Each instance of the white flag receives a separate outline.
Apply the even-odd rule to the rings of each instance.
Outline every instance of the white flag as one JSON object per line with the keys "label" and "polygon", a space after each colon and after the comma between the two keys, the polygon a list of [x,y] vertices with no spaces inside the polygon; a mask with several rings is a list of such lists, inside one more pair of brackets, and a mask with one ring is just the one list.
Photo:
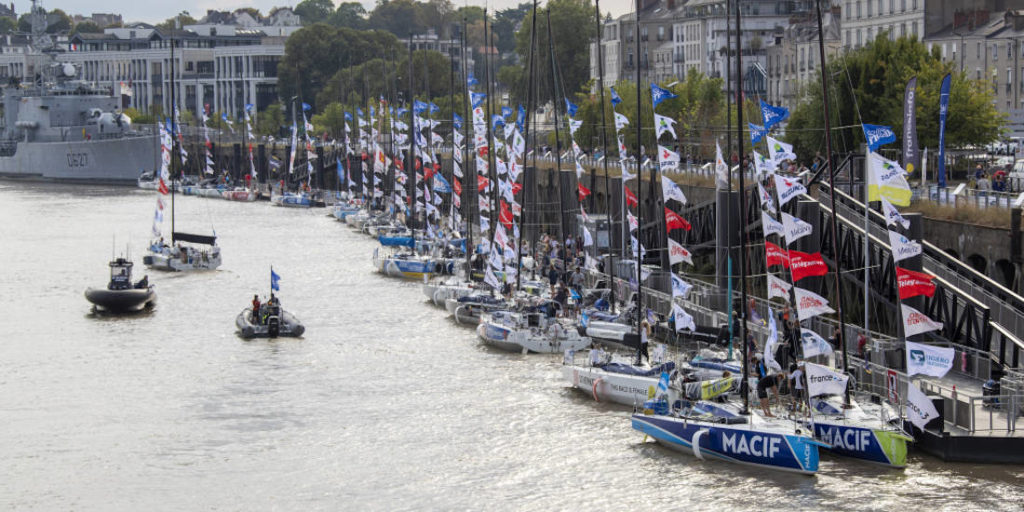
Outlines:
{"label": "white flag", "polygon": [[807,358],[819,355],[824,355],[828,356],[834,352],[832,347],[828,342],[815,332],[809,329],[801,329],[801,343],[803,356]]}
{"label": "white flag", "polygon": [[901,206],[909,206],[912,198],[912,191],[904,176],[905,172],[897,162],[888,160],[873,152],[868,152],[869,173],[868,200],[873,201],[885,197],[893,204]]}
{"label": "white flag", "polygon": [[952,368],[956,351],[950,347],[938,347],[926,344],[907,341],[906,346],[907,372],[908,377],[917,374],[922,374],[941,378]]}
{"label": "white flag", "polygon": [[787,245],[791,244],[797,240],[812,233],[814,229],[812,225],[782,211],[783,225],[785,229],[785,236]]}
{"label": "white flag", "polygon": [[484,280],[486,284],[490,285],[493,289],[500,289],[501,285],[496,276],[491,269],[492,268],[487,268],[485,272]]}
{"label": "white flag", "polygon": [[924,429],[925,425],[940,415],[931,399],[921,391],[915,384],[911,383],[908,387],[906,407],[906,416],[909,421],[919,428]]}
{"label": "white flag", "polygon": [[662,175],[661,178],[662,186],[663,200],[667,203],[669,199],[674,199],[683,204],[687,204],[687,200],[680,187],[666,176]]}
{"label": "white flag", "polygon": [[584,240],[583,247],[589,247],[594,245],[593,239],[591,234],[589,230],[585,227],[583,227]]}
{"label": "white flag", "polygon": [[670,261],[670,266],[678,263],[685,262],[693,266],[692,254],[680,244],[669,237],[668,241]]}
{"label": "white flag", "polygon": [[769,235],[774,234],[781,236],[785,236],[785,229],[783,224],[774,219],[764,211],[762,211],[762,226],[763,232],[766,237]]}
{"label": "white flag", "polygon": [[615,112],[614,116],[616,131],[617,132],[621,131],[624,128],[629,125],[629,121],[627,117],[621,113]]}
{"label": "white flag", "polygon": [[916,256],[922,253],[923,249],[921,244],[910,240],[898,233],[890,230],[889,235],[891,252],[895,262]]}
{"label": "white flag", "polygon": [[778,164],[786,160],[797,160],[797,156],[793,152],[793,146],[780,141],[769,136],[766,137],[769,149],[769,157],[777,164]]}
{"label": "white flag", "polygon": [[775,214],[777,210],[774,205],[774,202],[772,198],[764,188],[760,182],[758,182],[758,188],[760,200],[760,204],[762,209],[771,213]]}
{"label": "white flag", "polygon": [[789,300],[791,285],[784,280],[774,276],[774,274],[767,274],[768,299],[778,297]]}
{"label": "white flag", "polygon": [[806,188],[798,179],[776,175],[774,177],[779,206],[783,206],[791,200],[801,194],[805,194],[808,192]]}
{"label": "white flag", "polygon": [[775,172],[778,164],[774,161],[765,157],[756,151],[752,150],[753,157],[755,164],[755,169],[757,173],[771,174]]}
{"label": "white flag", "polygon": [[763,358],[767,367],[777,372],[783,371],[780,364],[775,360],[774,355],[778,341],[778,331],[774,313],[769,307],[769,334],[766,340],[763,353]]}
{"label": "white flag", "polygon": [[794,290],[799,321],[802,321],[815,316],[823,314],[833,313],[834,311],[828,304],[826,299],[810,291],[795,286]]}
{"label": "white flag", "polygon": [[685,298],[688,293],[692,288],[692,285],[686,282],[675,274],[670,274],[673,298],[678,297]]}
{"label": "white flag", "polygon": [[805,371],[807,378],[809,396],[834,395],[843,394],[846,388],[849,377],[824,366],[812,363],[805,363]]}
{"label": "white flag", "polygon": [[932,320],[928,316],[909,306],[901,304],[905,338],[918,334],[942,329],[943,325],[942,323]]}
{"label": "white flag", "polygon": [[638,228],[638,219],[627,210],[627,217],[630,228],[630,232],[636,231]]}
{"label": "white flag", "polygon": [[715,164],[716,184],[716,188],[721,189],[729,188],[729,167],[722,155],[721,147],[716,140],[716,157]]}
{"label": "white flag", "polygon": [[897,208],[888,201],[885,196],[880,196],[880,200],[882,205],[882,210],[887,222],[887,226],[892,225],[901,224],[905,229],[909,229],[910,225],[909,220],[905,219],[899,212]]}
{"label": "white flag", "polygon": [[664,146],[658,145],[658,160],[661,172],[666,172],[679,169],[680,155],[676,152],[670,150]]}
{"label": "white flag", "polygon": [[675,120],[670,117],[660,115],[655,113],[654,118],[656,130],[656,139],[660,139],[661,135],[666,132],[671,132],[673,140],[674,139],[678,138],[674,129]]}
{"label": "white flag", "polygon": [[[578,129],[582,126],[583,122],[582,120],[578,120],[570,118],[569,119],[570,133],[571,135],[575,134]],[[513,124],[508,125],[513,128],[516,126]],[[508,133],[505,138],[507,138],[512,134]],[[508,127],[506,127],[506,132],[508,132]]]}
{"label": "white flag", "polygon": [[693,332],[696,330],[696,326],[692,316],[686,312],[679,304],[673,302],[672,313],[675,325],[675,329],[677,333],[685,328]]}

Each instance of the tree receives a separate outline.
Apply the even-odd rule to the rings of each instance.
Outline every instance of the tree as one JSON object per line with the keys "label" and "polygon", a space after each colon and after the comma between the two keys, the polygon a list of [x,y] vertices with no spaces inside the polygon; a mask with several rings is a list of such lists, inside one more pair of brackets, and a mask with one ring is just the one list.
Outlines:
{"label": "tree", "polygon": [[301,17],[303,24],[309,24],[321,22],[326,22],[330,16],[334,13],[334,7],[331,0],[303,0],[294,7],[294,12]]}
{"label": "tree", "polygon": [[[886,34],[882,34],[863,48],[847,53],[844,59],[829,62],[829,76],[836,77],[829,83],[833,133],[833,150],[839,152],[856,151],[865,140],[860,126],[863,122],[891,126],[898,136],[902,131],[905,87],[910,78],[917,76],[916,112],[919,143],[921,147],[936,147],[938,136],[938,99],[941,80],[948,73],[952,74],[951,90],[946,132],[946,147],[986,144],[1000,136],[1007,118],[995,109],[992,84],[986,80],[971,80],[963,72],[954,72],[953,62],[943,62],[938,51],[929,53],[925,45],[914,38],[903,37],[891,42]],[[818,151],[824,152],[821,79],[807,85],[805,100],[794,109],[787,131],[799,157],[808,161]],[[846,129],[834,128],[845,125],[853,127]]]}
{"label": "tree", "polygon": [[50,34],[64,34],[71,30],[72,26],[72,19],[62,9],[53,9],[47,16],[47,20],[48,24],[46,32]]}
{"label": "tree", "polygon": [[276,136],[279,132],[280,127],[285,125],[285,110],[283,105],[279,103],[275,103],[268,106],[263,112],[259,112],[256,117],[256,132],[261,135],[268,136]]}
{"label": "tree", "polygon": [[234,13],[240,13],[242,12],[247,13],[251,16],[256,20],[261,20],[262,16],[258,8],[252,7],[242,7],[235,9]]}
{"label": "tree", "polygon": [[531,12],[532,3],[524,2],[515,7],[502,10],[496,13],[493,25],[493,29],[497,39],[496,46],[500,54],[504,54],[513,51],[516,46],[515,32],[518,24]]}
{"label": "tree", "polygon": [[324,108],[323,112],[312,117],[311,121],[318,133],[326,132],[334,139],[340,139],[345,129],[344,108],[339,102],[335,101],[330,103]]}
{"label": "tree", "polygon": [[414,0],[380,0],[371,13],[368,20],[370,28],[388,31],[402,38],[406,37],[410,34],[421,34],[427,32],[422,9]]}
{"label": "tree", "polygon": [[[550,19],[557,74],[558,97],[578,91],[589,79],[590,70],[589,53],[590,42],[595,36],[595,27],[593,21],[593,6],[590,0],[550,0],[545,8],[537,11],[537,44],[534,54],[537,72],[533,78],[538,85],[537,90],[538,104],[544,104],[554,97],[552,89],[552,67],[548,39],[548,14]],[[516,34],[516,50],[520,58],[520,67],[529,61],[532,22],[528,18]],[[519,101],[525,102],[525,83],[504,85],[511,87]]]}
{"label": "tree", "polygon": [[166,19],[164,22],[156,25],[156,30],[166,33],[172,30],[176,30],[180,27],[187,25],[196,24],[197,20],[190,15],[186,10],[177,16]]}
{"label": "tree", "polygon": [[156,116],[149,114],[144,114],[136,109],[130,107],[124,109],[123,112],[134,124],[140,125],[155,124],[156,120]]}
{"label": "tree", "polygon": [[0,34],[6,35],[15,32],[18,28],[18,23],[14,20],[10,18],[6,17],[0,17]]}
{"label": "tree", "polygon": [[95,23],[91,21],[83,21],[83,22],[76,24],[72,32],[72,35],[80,33],[102,33],[102,29]]}
{"label": "tree", "polygon": [[367,12],[360,2],[342,2],[328,20],[329,24],[336,27],[345,27],[353,29],[362,30],[368,28],[367,16]]}

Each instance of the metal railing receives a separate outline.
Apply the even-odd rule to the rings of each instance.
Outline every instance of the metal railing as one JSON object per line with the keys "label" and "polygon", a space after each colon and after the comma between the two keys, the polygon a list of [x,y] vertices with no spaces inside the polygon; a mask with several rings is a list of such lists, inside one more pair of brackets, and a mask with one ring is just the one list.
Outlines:
{"label": "metal railing", "polygon": [[922,191],[918,188],[913,189],[912,200],[920,200],[927,199],[931,202],[939,204],[950,205],[955,207],[966,205],[981,209],[990,208],[1001,208],[1008,209],[1013,207],[1020,194],[1018,179],[1013,179],[1013,185],[1008,185],[1008,191],[999,191],[991,190],[985,191],[969,188],[965,188],[957,194],[954,189],[948,187],[940,189],[937,185],[930,186],[928,191],[927,198],[923,197]]}

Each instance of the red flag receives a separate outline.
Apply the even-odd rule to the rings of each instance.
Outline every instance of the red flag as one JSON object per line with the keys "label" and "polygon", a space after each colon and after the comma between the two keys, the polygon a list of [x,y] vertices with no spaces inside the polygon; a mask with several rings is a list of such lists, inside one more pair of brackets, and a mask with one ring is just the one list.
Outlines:
{"label": "red flag", "polygon": [[505,227],[507,229],[511,230],[513,227],[513,216],[510,210],[508,204],[504,200],[500,200],[500,207],[499,220]]}
{"label": "red flag", "polygon": [[512,193],[514,194],[518,194],[522,189],[522,185],[517,182],[515,182],[511,184],[512,189]]}
{"label": "red flag", "polygon": [[777,245],[765,240],[766,262],[768,267],[776,265],[781,265],[787,269],[790,265],[789,257],[783,249]]}
{"label": "red flag", "polygon": [[462,192],[462,189],[461,180],[453,180],[452,184],[455,194],[461,196]]}
{"label": "red flag", "polygon": [[165,195],[169,194],[169,190],[162,178],[160,178],[159,181],[158,190],[161,194]]}
{"label": "red flag", "polygon": [[897,267],[896,270],[900,299],[906,299],[920,295],[924,295],[930,297],[934,295],[936,287],[933,281],[934,276],[926,273],[914,271]]}
{"label": "red flag", "polygon": [[623,189],[626,199],[628,205],[630,206],[637,207],[638,203],[638,199],[628,187],[623,187]]}
{"label": "red flag", "polygon": [[827,274],[828,268],[821,255],[820,252],[811,254],[793,250],[790,250],[790,267],[794,284],[805,277],[816,276],[822,276]]}
{"label": "red flag", "polygon": [[664,207],[666,223],[666,229],[669,233],[674,229],[683,229],[687,231],[691,230],[691,226],[689,222],[684,219],[677,213],[666,207],[665,209]]}
{"label": "red flag", "polygon": [[478,192],[484,192],[489,185],[489,179],[484,176],[478,175]]}
{"label": "red flag", "polygon": [[591,194],[591,191],[587,188],[581,183],[578,183],[578,199],[582,202],[585,198]]}
{"label": "red flag", "polygon": [[395,160],[394,162],[395,164],[397,169],[404,172],[404,161],[402,160]]}
{"label": "red flag", "polygon": [[428,165],[425,170],[425,179],[429,179],[435,175],[437,171],[436,172],[436,168]]}

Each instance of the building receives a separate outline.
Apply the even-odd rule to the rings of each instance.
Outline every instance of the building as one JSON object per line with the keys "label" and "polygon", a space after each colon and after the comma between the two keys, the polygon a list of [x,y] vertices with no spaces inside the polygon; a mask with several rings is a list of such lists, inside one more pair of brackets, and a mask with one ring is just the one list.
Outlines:
{"label": "building", "polygon": [[[792,109],[803,99],[803,89],[820,77],[820,53],[816,12],[807,12],[791,17],[788,27],[776,31],[773,43],[767,47],[767,62],[768,84],[766,101]],[[830,58],[838,54],[842,49],[839,7],[835,7],[829,12],[822,13],[822,30],[824,34],[826,58]]]}
{"label": "building", "polygon": [[103,13],[92,13],[91,16],[87,17],[80,15],[76,15],[72,17],[73,22],[76,24],[84,22],[91,22],[102,28],[114,26],[120,26],[124,23],[121,14]]}
{"label": "building", "polygon": [[[439,52],[456,62],[456,72],[461,72],[462,68],[462,61],[461,40],[457,38],[443,39],[438,35],[434,29],[429,29],[425,34],[413,34],[410,39],[404,40],[410,43],[414,51],[423,50],[430,50]],[[473,51],[467,51],[466,60],[471,71],[476,61],[473,57],[474,51],[478,52],[482,52],[484,48],[478,48]],[[491,51],[490,57],[494,57],[497,51],[494,47],[490,47]]]}
{"label": "building", "polygon": [[1024,8],[1024,0],[839,0],[843,15],[842,21],[843,45],[845,49],[854,49],[864,45],[881,33],[887,33],[892,40],[904,36],[916,36],[919,40],[948,26],[958,12],[987,11],[992,12]]}

